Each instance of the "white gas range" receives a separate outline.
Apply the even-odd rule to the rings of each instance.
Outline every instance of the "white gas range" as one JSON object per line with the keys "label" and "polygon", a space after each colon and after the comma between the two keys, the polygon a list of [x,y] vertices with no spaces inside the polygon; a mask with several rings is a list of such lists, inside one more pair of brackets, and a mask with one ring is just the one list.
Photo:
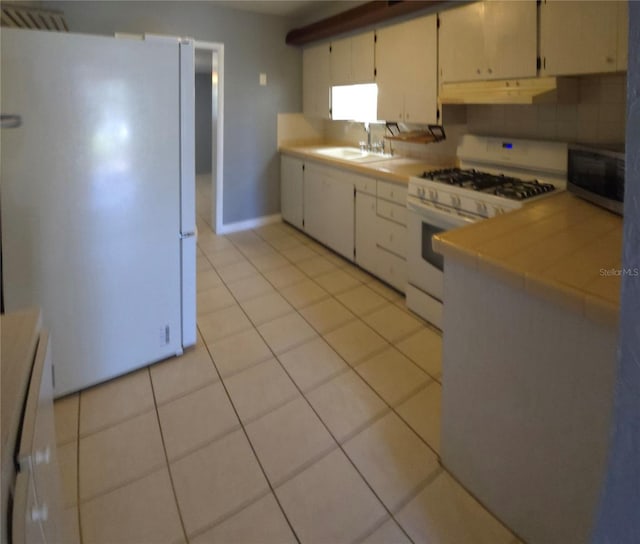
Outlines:
{"label": "white gas range", "polygon": [[465,135],[457,151],[460,167],[426,172],[410,179],[407,198],[408,218],[408,244],[407,257],[408,269],[407,304],[409,308],[441,329],[444,258],[432,250],[432,237],[436,234],[514,210],[566,189],[567,145],[563,143]]}

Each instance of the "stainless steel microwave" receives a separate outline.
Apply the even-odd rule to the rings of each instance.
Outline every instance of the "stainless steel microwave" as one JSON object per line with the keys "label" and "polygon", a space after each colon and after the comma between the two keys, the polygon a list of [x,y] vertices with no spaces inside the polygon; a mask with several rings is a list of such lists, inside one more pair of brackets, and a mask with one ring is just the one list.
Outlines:
{"label": "stainless steel microwave", "polygon": [[625,168],[625,155],[623,146],[610,149],[601,149],[572,145],[568,151],[568,181],[567,186],[569,191],[583,198],[618,214],[622,216],[623,212]]}

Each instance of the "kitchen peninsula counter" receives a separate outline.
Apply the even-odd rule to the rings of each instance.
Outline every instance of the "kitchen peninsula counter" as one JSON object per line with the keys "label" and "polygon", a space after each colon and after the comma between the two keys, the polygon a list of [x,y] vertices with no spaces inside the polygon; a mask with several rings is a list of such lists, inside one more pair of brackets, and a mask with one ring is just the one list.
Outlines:
{"label": "kitchen peninsula counter", "polygon": [[552,544],[588,541],[602,483],[607,454],[615,378],[622,241],[622,218],[564,192],[524,206],[520,210],[437,235],[433,248],[444,255],[444,307],[443,316],[441,456],[443,465],[481,502],[526,542]]}
{"label": "kitchen peninsula counter", "polygon": [[565,192],[533,203],[511,213],[440,234],[434,237],[434,249],[449,259],[460,261],[468,267],[490,274],[514,287],[559,304],[598,322],[617,327],[622,267],[622,218]]}
{"label": "kitchen peninsula counter", "polygon": [[326,144],[306,146],[282,145],[279,149],[280,153],[306,160],[311,160],[328,165],[346,169],[362,175],[371,176],[379,179],[407,185],[410,177],[418,175],[426,171],[439,169],[449,165],[437,165],[424,160],[400,156],[395,156],[387,158],[381,157],[379,161],[363,162],[332,157],[319,153],[320,150],[338,146]]}

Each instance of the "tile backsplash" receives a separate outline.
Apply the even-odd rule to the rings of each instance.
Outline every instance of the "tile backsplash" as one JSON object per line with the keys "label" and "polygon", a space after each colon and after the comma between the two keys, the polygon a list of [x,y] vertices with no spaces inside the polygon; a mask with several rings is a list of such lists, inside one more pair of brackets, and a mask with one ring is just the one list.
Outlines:
{"label": "tile backsplash", "polygon": [[[392,142],[393,150],[401,155],[424,159],[435,164],[450,164],[454,160],[461,137],[466,133],[482,135],[596,144],[622,143],[625,138],[626,104],[626,73],[619,74],[582,76],[578,78],[578,99],[576,103],[565,104],[515,105],[475,105],[461,106],[447,105],[443,107],[443,122],[447,136],[446,141],[435,144],[411,144]],[[359,142],[367,139],[363,123],[325,120],[322,130],[325,141],[357,146]],[[381,140],[385,132],[384,123],[371,124],[372,142]]]}
{"label": "tile backsplash", "polygon": [[591,144],[618,143],[624,142],[625,134],[626,102],[626,74],[615,74],[611,75],[579,77],[578,104],[505,105],[477,105],[467,106],[467,130],[472,134],[509,136],[513,137],[586,143]]}
{"label": "tile backsplash", "polygon": [[[461,111],[453,112],[447,118],[452,122],[445,124],[447,138],[443,142],[427,144],[414,144],[385,140],[385,149],[388,153],[390,143],[394,153],[399,155],[424,159],[435,165],[450,165],[455,160],[456,152],[460,137],[468,131],[464,121],[464,109]],[[360,141],[367,141],[367,136],[362,123],[342,121],[326,121],[324,127],[325,141],[357,146]],[[385,134],[385,123],[371,123],[371,139],[373,143],[382,140]]]}

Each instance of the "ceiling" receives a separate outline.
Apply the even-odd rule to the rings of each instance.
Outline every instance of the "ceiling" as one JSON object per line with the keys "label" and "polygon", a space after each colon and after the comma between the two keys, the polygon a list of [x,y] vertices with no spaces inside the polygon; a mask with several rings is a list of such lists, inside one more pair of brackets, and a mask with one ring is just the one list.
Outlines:
{"label": "ceiling", "polygon": [[323,0],[213,0],[214,3],[226,7],[260,13],[290,17],[299,17],[323,4]]}

